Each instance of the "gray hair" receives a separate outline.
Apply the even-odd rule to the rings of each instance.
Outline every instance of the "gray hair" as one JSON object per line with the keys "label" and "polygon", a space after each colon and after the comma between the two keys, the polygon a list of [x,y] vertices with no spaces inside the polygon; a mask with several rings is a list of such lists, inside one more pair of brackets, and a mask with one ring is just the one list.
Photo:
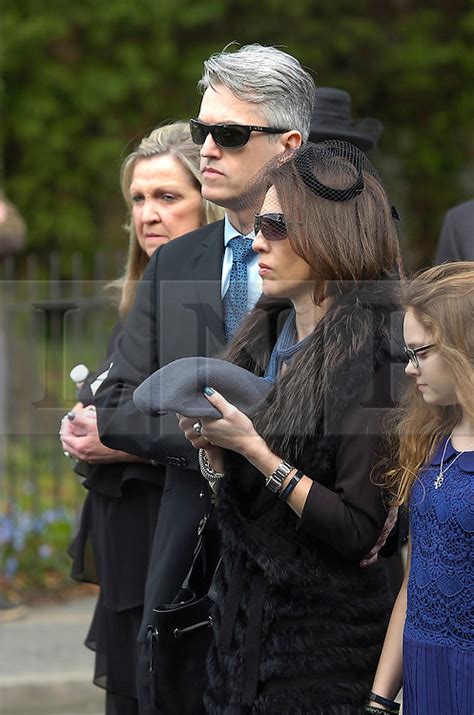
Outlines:
{"label": "gray hair", "polygon": [[198,83],[198,89],[203,94],[210,87],[221,84],[234,94],[240,100],[261,106],[260,110],[263,117],[273,126],[299,130],[304,141],[308,140],[311,117],[315,99],[316,87],[312,78],[295,57],[274,47],[266,47],[256,43],[240,47],[236,52],[228,52],[229,48],[234,47],[236,43],[229,43],[223,51],[212,55],[204,64],[203,76]]}

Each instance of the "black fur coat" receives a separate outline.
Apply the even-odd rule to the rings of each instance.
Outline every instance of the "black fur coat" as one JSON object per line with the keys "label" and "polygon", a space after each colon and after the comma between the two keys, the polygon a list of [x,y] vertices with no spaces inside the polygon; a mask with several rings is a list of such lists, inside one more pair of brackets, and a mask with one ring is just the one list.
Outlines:
{"label": "black fur coat", "polygon": [[[238,454],[226,452],[226,477],[222,480],[216,504],[222,538],[223,556],[216,586],[217,598],[213,614],[215,639],[208,658],[209,683],[204,699],[208,713],[231,715],[239,713],[342,715],[358,714],[371,686],[392,604],[381,565],[362,570],[357,563],[375,542],[386,516],[379,489],[370,482],[372,468],[380,456],[371,448],[380,442],[378,435],[367,443],[367,434],[380,424],[378,408],[387,402],[384,387],[389,360],[388,333],[393,300],[386,295],[393,289],[384,281],[365,297],[344,294],[315,330],[308,345],[297,356],[252,420],[274,452],[315,480],[301,519],[265,488],[263,476]],[[262,301],[255,310],[242,334],[250,336],[236,341],[231,360],[261,375],[282,319],[280,303]],[[363,493],[367,503],[352,503],[339,482],[342,458],[348,443],[356,477],[351,494]],[[343,526],[324,524],[324,505],[338,502],[334,515],[344,512]]]}

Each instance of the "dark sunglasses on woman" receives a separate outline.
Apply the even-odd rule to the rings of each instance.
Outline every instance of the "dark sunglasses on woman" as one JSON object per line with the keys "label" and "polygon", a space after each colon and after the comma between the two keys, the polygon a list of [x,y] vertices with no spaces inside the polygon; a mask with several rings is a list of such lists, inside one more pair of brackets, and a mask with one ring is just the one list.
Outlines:
{"label": "dark sunglasses on woman", "polygon": [[190,130],[193,143],[199,145],[203,145],[209,133],[210,133],[215,143],[222,148],[239,148],[244,146],[249,140],[251,132],[261,132],[271,134],[277,134],[284,133],[289,130],[285,129],[250,125],[228,124],[207,124],[197,119],[190,119]]}
{"label": "dark sunglasses on woman", "polygon": [[256,214],[254,224],[255,237],[260,231],[265,239],[269,241],[278,241],[286,239],[288,236],[286,221],[284,215],[280,213],[270,213],[266,214]]}

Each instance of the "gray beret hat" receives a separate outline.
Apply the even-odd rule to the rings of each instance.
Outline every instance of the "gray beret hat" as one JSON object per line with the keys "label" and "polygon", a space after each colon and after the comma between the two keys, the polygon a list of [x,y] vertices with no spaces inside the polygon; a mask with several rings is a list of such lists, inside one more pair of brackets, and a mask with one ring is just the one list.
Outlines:
{"label": "gray beret hat", "polygon": [[217,358],[190,357],[176,360],[157,370],[135,389],[133,396],[134,405],[141,411],[148,414],[176,412],[188,417],[205,417],[222,418],[221,413],[211,405],[203,393],[204,387],[208,386],[213,388],[245,414],[250,415],[259,403],[267,394],[271,387],[271,383],[234,364]]}

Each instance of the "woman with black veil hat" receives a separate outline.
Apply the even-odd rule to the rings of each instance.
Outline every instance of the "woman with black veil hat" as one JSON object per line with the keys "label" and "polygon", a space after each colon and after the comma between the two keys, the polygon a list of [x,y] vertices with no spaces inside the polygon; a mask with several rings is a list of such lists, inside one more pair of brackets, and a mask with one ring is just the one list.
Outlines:
{"label": "woman with black veil hat", "polygon": [[[386,516],[382,495],[375,483],[383,461],[381,418],[390,401],[389,317],[398,304],[397,282],[391,273],[398,257],[398,243],[389,203],[373,167],[359,150],[347,143],[338,141],[306,146],[269,164],[249,188],[248,196],[265,195],[260,212],[255,218],[254,250],[258,253],[264,295],[230,344],[225,358],[270,382],[272,388],[248,418],[208,384],[204,393],[223,418],[180,418],[180,426],[200,454],[201,470],[217,489],[216,506],[222,537],[222,562],[216,578],[216,601],[212,616],[215,638],[208,659],[209,682],[204,703],[208,713],[315,713],[327,715],[359,713],[371,683],[385,631],[391,600],[383,568],[378,564],[363,570],[358,562],[375,543]],[[242,206],[243,229],[248,227],[250,212]]]}

